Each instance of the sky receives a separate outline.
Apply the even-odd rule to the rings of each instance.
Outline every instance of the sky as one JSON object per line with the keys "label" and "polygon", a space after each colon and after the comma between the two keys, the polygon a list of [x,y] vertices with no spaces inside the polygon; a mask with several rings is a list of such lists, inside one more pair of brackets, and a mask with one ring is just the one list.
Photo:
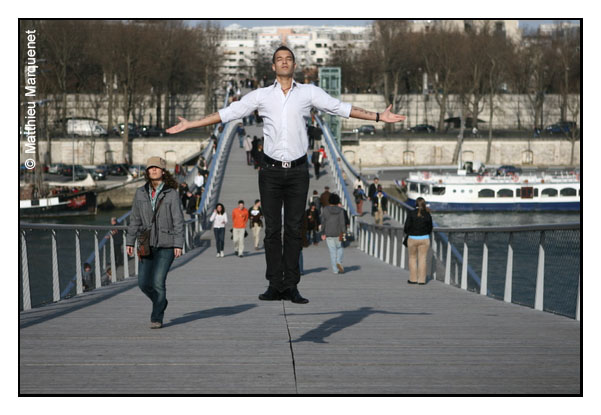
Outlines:
{"label": "sky", "polygon": [[[219,22],[222,27],[228,26],[231,24],[237,24],[244,27],[269,26],[282,26],[303,25],[320,26],[324,25],[331,26],[337,25],[346,26],[363,26],[371,24],[374,20],[361,20],[357,19],[337,20],[281,20],[272,19],[270,20],[256,20],[213,20],[213,22]],[[547,23],[552,23],[557,20],[519,20],[519,28],[536,29],[540,24]],[[565,20],[572,22],[578,22],[578,20]],[[193,21],[197,22],[198,20]]]}

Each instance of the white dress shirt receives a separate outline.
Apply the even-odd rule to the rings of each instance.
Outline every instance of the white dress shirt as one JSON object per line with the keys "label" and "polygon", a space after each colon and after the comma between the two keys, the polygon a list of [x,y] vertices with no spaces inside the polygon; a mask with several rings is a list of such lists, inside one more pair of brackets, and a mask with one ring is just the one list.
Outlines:
{"label": "white dress shirt", "polygon": [[242,118],[249,115],[256,110],[263,119],[264,147],[264,154],[276,160],[283,161],[293,161],[305,155],[308,149],[308,141],[305,117],[310,117],[310,109],[314,107],[329,114],[349,118],[352,107],[351,103],[344,103],[339,100],[328,95],[323,89],[311,84],[300,84],[293,80],[291,88],[285,96],[280,85],[277,81],[272,85],[264,88],[257,89],[247,94],[238,101],[234,102],[224,109],[219,110],[219,114],[223,123]]}

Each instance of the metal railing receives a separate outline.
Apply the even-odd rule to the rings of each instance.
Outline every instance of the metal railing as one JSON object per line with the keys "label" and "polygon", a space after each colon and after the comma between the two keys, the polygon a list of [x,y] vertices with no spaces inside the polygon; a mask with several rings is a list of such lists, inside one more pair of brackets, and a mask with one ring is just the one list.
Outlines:
{"label": "metal railing", "polygon": [[[107,226],[19,223],[20,237],[21,310],[29,310],[33,306],[60,300],[84,292],[84,285],[82,267],[85,262],[94,267],[94,278],[88,289],[94,289],[102,286],[104,275],[106,283],[112,283],[129,278],[132,274],[132,265],[134,277],[138,275],[137,241],[135,242],[133,259],[127,256],[126,247],[127,221],[132,211],[130,211],[117,219],[118,226]],[[184,245],[182,251],[184,255],[199,245],[208,209],[215,204],[223,177],[223,171],[221,167],[227,158],[227,154],[232,141],[233,129],[227,123],[219,135],[219,142],[215,153],[211,144],[205,148],[204,155],[211,168],[199,209],[192,219],[184,221]],[[36,287],[31,287],[29,263],[31,258],[28,252],[27,234],[34,231],[41,231],[49,233],[51,241],[50,259],[52,271],[51,297],[32,305],[32,288],[35,292]],[[67,271],[61,270],[66,255],[59,255],[57,232],[73,232],[74,240],[73,255],[74,275]],[[93,250],[83,263],[81,253],[81,232],[93,232]],[[123,256],[123,264],[118,264],[116,260],[115,239],[120,231],[121,233]],[[109,248],[110,276],[106,262],[107,244]],[[226,94],[224,106],[227,106],[228,97]],[[218,126],[214,133],[218,133]],[[45,298],[44,294],[38,297]],[[41,254],[36,252],[36,256]]]}
{"label": "metal railing", "polygon": [[[580,297],[581,275],[580,252],[580,223],[501,227],[455,228],[439,227],[435,222],[428,257],[428,274],[431,278],[462,289],[476,292],[511,303],[525,305],[538,310],[559,314],[580,320]],[[402,243],[404,233],[401,227],[373,225],[360,221],[356,214],[345,180],[345,176],[368,181],[356,171],[334,144],[328,127],[317,116],[316,118],[324,133],[327,154],[331,162],[330,167],[338,189],[344,196],[344,205],[351,208],[353,228],[358,238],[358,249],[387,263],[408,270],[408,250]],[[402,225],[413,207],[388,194],[388,215]]]}

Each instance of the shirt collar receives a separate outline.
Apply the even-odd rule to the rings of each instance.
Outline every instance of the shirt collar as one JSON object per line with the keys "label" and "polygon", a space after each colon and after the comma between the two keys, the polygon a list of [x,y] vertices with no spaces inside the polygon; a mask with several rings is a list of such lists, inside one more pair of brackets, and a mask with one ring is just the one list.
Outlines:
{"label": "shirt collar", "polygon": [[[281,88],[280,84],[278,82],[276,78],[273,85],[275,89],[279,87]],[[298,86],[297,82],[293,79],[292,81],[291,88]]]}

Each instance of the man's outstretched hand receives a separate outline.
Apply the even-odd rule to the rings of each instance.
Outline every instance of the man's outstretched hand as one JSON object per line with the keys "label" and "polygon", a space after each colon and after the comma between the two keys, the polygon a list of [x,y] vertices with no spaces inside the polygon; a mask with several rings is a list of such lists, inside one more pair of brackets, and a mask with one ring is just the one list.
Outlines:
{"label": "man's outstretched hand", "polygon": [[406,119],[406,117],[402,115],[396,114],[395,114],[391,112],[392,104],[388,106],[384,112],[380,114],[380,118],[379,119],[384,122],[390,123],[394,123],[402,121]]}
{"label": "man's outstretched hand", "polygon": [[189,121],[182,117],[177,118],[181,121],[180,122],[174,126],[165,131],[169,134],[173,134],[181,132],[187,130],[189,127]]}

